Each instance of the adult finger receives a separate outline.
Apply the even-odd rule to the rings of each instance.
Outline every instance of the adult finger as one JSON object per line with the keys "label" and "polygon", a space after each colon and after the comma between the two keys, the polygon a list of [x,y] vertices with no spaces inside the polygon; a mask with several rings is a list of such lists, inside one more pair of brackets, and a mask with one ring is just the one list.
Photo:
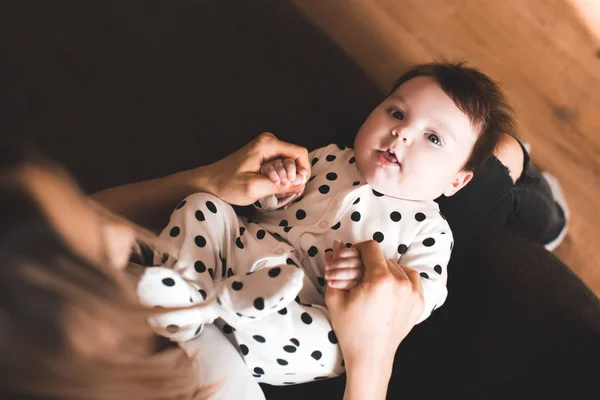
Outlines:
{"label": "adult finger", "polygon": [[252,174],[252,175],[247,176],[247,185],[250,189],[250,195],[253,200],[253,202],[263,197],[281,193],[296,192],[302,189],[303,185],[289,186],[285,187],[275,183],[269,178],[263,175]]}
{"label": "adult finger", "polygon": [[308,159],[308,152],[306,148],[279,140],[271,133],[266,132],[262,134],[257,138],[256,145],[258,147],[263,158],[263,162],[279,157],[280,158],[290,158],[295,160],[299,171],[305,171],[306,176],[310,176],[310,163]]}
{"label": "adult finger", "polygon": [[414,289],[416,289],[422,299],[424,298],[423,288],[421,279],[419,273],[415,270],[406,266],[405,266],[398,264],[401,269],[406,273],[406,275],[411,282]]}
{"label": "adult finger", "polygon": [[364,281],[370,281],[375,280],[383,276],[389,275],[390,273],[387,261],[378,243],[372,239],[368,241],[354,244],[359,252],[365,272],[364,273]]}
{"label": "adult finger", "polygon": [[332,314],[339,310],[343,308],[347,300],[347,291],[343,290],[327,285],[325,293],[325,302],[327,307]]}

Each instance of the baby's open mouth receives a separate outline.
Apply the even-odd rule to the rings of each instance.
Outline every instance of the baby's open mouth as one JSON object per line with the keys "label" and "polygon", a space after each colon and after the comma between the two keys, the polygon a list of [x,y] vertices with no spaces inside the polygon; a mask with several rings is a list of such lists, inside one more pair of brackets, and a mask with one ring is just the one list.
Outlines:
{"label": "baby's open mouth", "polygon": [[398,164],[399,163],[394,153],[389,150],[384,150],[386,151],[380,151],[381,155],[387,160],[392,163]]}

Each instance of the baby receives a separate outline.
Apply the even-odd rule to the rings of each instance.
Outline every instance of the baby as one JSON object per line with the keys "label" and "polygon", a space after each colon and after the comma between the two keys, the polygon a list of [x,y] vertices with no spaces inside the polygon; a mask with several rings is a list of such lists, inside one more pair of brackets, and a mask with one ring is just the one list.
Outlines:
{"label": "baby", "polygon": [[[420,272],[424,296],[424,308],[419,323],[446,301],[447,266],[453,246],[452,232],[434,200],[440,196],[452,196],[469,182],[475,169],[491,156],[506,128],[512,126],[510,110],[498,86],[488,77],[476,70],[454,63],[433,63],[414,67],[397,81],[390,95],[371,112],[355,137],[354,150],[333,144],[311,152],[312,174],[297,169],[295,160],[271,160],[263,166],[263,173],[276,183],[295,188],[287,195],[261,199],[255,203],[257,213],[249,220],[239,217],[230,205],[209,194],[199,193],[189,196],[178,205],[160,236],[170,241],[179,249],[178,257],[166,267],[148,268],[140,280],[138,293],[144,305],[189,308],[157,315],[149,320],[157,332],[175,341],[185,341],[200,335],[204,324],[214,322],[235,346],[258,381],[275,385],[300,383],[339,375],[344,372],[344,364],[324,301],[326,285],[349,290],[362,279],[361,260],[352,243],[373,239],[379,243],[385,256]],[[188,307],[201,303],[207,307]]]}

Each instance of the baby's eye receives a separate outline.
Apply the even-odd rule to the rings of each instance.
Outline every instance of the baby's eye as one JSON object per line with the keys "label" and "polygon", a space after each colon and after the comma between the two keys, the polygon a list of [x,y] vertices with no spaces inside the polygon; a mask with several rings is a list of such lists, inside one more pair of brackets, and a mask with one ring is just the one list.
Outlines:
{"label": "baby's eye", "polygon": [[441,141],[437,135],[432,133],[429,133],[425,135],[427,135],[427,139],[434,144],[439,146],[440,144],[441,146]]}
{"label": "baby's eye", "polygon": [[404,120],[405,115],[404,114],[401,110],[396,109],[392,109],[391,111],[390,109],[390,113],[393,118],[400,120]]}

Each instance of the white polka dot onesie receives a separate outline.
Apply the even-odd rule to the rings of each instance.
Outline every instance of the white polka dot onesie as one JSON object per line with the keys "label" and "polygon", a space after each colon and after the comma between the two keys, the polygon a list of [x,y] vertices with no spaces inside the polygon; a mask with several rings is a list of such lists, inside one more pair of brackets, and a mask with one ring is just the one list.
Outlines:
{"label": "white polka dot onesie", "polygon": [[153,317],[150,322],[157,332],[176,341],[185,341],[200,335],[204,323],[215,323],[238,350],[257,381],[275,385],[300,383],[337,376],[344,372],[344,362],[325,307],[324,253],[332,250],[334,240],[350,244],[372,239],[378,242],[387,258],[394,259],[420,273],[424,291],[424,310],[418,322],[423,321],[447,299],[446,270],[453,244],[451,230],[434,201],[422,202],[401,200],[378,193],[362,180],[354,162],[353,150],[330,145],[311,152],[312,174],[302,196],[292,201],[287,209],[282,208],[290,199],[265,198],[255,204],[257,211],[250,221],[236,215],[232,207],[214,196],[204,193],[192,194],[178,205],[161,237],[172,242],[179,251],[177,258],[163,267],[149,267],[140,280],[138,293],[144,305],[166,307],[185,307],[205,301],[214,301],[214,307],[176,311]]}

